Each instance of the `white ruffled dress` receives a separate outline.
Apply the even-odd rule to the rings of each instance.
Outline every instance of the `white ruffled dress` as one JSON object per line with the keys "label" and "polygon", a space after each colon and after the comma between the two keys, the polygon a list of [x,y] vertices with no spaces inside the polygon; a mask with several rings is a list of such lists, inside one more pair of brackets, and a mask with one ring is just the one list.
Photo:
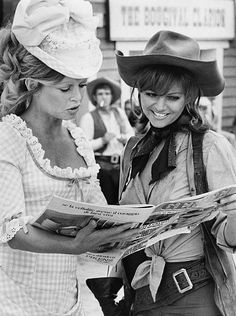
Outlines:
{"label": "white ruffled dress", "polygon": [[63,169],[51,166],[49,160],[44,158],[44,151],[38,140],[20,117],[13,114],[4,117],[0,125],[0,251],[0,316],[79,316],[83,315],[78,278],[78,264],[79,256],[56,254],[44,254],[15,250],[9,247],[7,241],[11,239],[19,229],[24,229],[26,224],[37,214],[43,210],[53,194],[66,198],[81,200],[91,203],[106,204],[105,198],[101,192],[97,177],[99,167],[95,162],[93,152],[82,130],[70,122],[65,122],[65,126],[74,140],[79,155],[83,156],[88,168],[71,169],[70,167]]}

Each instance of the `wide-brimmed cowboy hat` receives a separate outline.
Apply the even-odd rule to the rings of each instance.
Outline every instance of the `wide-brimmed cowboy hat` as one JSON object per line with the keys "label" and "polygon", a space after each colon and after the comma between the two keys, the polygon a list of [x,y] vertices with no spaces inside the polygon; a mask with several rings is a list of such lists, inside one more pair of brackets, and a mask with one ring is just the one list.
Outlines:
{"label": "wide-brimmed cowboy hat", "polygon": [[12,25],[12,31],[18,40],[29,52],[40,60],[45,64],[56,71],[66,76],[78,79],[91,77],[99,71],[102,63],[102,54],[99,45],[100,41],[96,37],[97,18],[93,15],[91,2],[81,0],[20,0],[16,9]]}
{"label": "wide-brimmed cowboy hat", "polygon": [[103,85],[101,84],[107,85],[110,87],[112,94],[112,99],[111,103],[113,103],[117,101],[120,98],[121,94],[121,89],[119,84],[115,81],[109,78],[105,77],[100,77],[92,81],[90,81],[87,85],[87,90],[88,96],[91,102],[95,105],[96,105],[96,102],[94,98],[95,91],[98,86]]}
{"label": "wide-brimmed cowboy hat", "polygon": [[215,96],[223,91],[225,82],[223,77],[219,71],[216,60],[208,61],[201,60],[200,55],[200,49],[198,43],[193,39],[184,35],[175,32],[164,30],[165,31],[160,31],[153,35],[147,43],[142,55],[130,56],[124,56],[122,52],[118,51],[116,53],[116,58],[120,75],[127,85],[135,88],[136,80],[136,76],[138,71],[146,66],[169,65],[181,67],[186,69],[192,73],[204,96]]}

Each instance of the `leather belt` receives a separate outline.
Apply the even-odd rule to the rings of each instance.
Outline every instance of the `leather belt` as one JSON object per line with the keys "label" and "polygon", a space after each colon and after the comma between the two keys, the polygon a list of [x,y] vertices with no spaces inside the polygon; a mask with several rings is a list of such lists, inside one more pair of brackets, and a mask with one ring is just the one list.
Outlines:
{"label": "leather belt", "polygon": [[134,307],[135,311],[138,311],[146,309],[150,309],[154,305],[163,306],[171,304],[177,300],[181,298],[186,294],[192,291],[196,290],[205,285],[209,282],[212,278],[210,274],[206,269],[205,265],[205,261],[202,259],[198,260],[186,262],[166,263],[161,283],[158,289],[155,302],[154,303],[150,291],[149,286],[145,286],[135,291],[135,300]]}
{"label": "leather belt", "polygon": [[110,156],[108,155],[96,155],[95,157],[96,161],[100,161],[107,162],[113,164],[120,164],[120,155],[116,154]]}

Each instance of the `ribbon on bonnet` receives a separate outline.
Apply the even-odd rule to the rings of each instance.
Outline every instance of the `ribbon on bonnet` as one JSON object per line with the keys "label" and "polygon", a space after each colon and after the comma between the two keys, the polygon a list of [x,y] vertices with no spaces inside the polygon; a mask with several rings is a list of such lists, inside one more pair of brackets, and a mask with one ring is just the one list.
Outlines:
{"label": "ribbon on bonnet", "polygon": [[69,21],[70,18],[78,22],[86,28],[88,28],[92,31],[96,30],[97,20],[95,16],[93,16],[91,4],[87,1],[81,0],[31,0],[22,0],[21,5],[17,7],[18,12],[15,16],[12,28],[12,30],[21,44],[25,46],[38,46],[46,36],[56,30],[62,24],[66,25]]}

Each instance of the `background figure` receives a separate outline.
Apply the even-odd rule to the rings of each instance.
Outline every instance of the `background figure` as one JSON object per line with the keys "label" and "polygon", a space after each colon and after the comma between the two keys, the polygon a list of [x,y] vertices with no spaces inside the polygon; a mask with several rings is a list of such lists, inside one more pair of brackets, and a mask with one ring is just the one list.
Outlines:
{"label": "background figure", "polygon": [[80,296],[78,262],[80,254],[89,251],[101,251],[105,243],[128,239],[131,233],[125,225],[115,228],[96,231],[96,222],[92,221],[83,223],[74,238],[45,231],[31,225],[31,221],[43,211],[53,195],[73,200],[102,204],[106,203],[97,179],[99,167],[96,163],[92,149],[82,130],[71,123],[79,108],[86,89],[87,78],[96,74],[100,68],[102,61],[102,56],[95,33],[97,21],[92,12],[92,5],[87,1],[77,1],[73,0],[61,1],[21,0],[18,4],[12,25],[0,30],[0,85],[3,89],[0,104],[0,227],[0,316],[83,316],[83,311]]}
{"label": "background figure", "polygon": [[127,99],[124,103],[124,109],[129,121],[130,125],[135,129],[136,123],[138,119],[138,112],[137,112],[138,110],[136,105],[131,104],[131,100],[129,99]]}
{"label": "background figure", "polygon": [[141,107],[134,102],[133,97],[132,99],[132,104],[130,99],[127,99],[124,104],[124,109],[129,120],[131,126],[133,127],[135,135],[137,136],[141,136],[147,132],[149,126],[148,121],[145,116],[142,112]]}
{"label": "background figure", "polygon": [[199,101],[199,106],[198,104],[199,110],[199,111],[204,121],[206,121],[210,126],[212,130],[216,131],[217,129],[218,119],[213,106],[213,102],[210,98],[206,97],[201,97]]}
{"label": "background figure", "polygon": [[120,98],[120,86],[114,81],[109,78],[101,77],[88,83],[87,88],[88,95],[90,100],[96,107],[94,111],[84,114],[80,121],[80,126],[84,131],[91,143],[91,145],[95,153],[96,162],[100,165],[101,168],[98,175],[100,182],[101,188],[109,204],[117,204],[118,200],[119,175],[120,169],[120,156],[127,141],[130,137],[134,135],[134,132],[124,111],[113,104]]}
{"label": "background figure", "polygon": [[[216,112],[214,108],[214,102],[212,99],[212,98],[205,97],[201,97],[199,101],[199,109],[200,113],[202,116],[203,120],[206,120],[209,124],[211,129],[215,131],[217,131],[218,117]],[[224,135],[233,146],[236,147],[236,139],[235,134],[227,131],[221,130],[217,132],[221,133],[220,134]]]}

